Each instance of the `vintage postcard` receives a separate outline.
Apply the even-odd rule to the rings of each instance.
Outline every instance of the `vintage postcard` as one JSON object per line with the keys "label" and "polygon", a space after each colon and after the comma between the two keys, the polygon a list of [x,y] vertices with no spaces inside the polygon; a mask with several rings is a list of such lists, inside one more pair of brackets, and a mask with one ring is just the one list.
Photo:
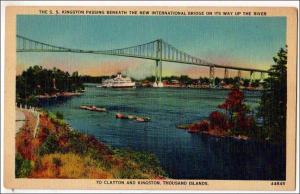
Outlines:
{"label": "vintage postcard", "polygon": [[242,7],[70,7],[38,7],[12,6],[6,8],[5,57],[5,80],[4,183],[6,188],[59,189],[125,189],[192,190],[295,190],[296,140],[296,86],[297,8]]}

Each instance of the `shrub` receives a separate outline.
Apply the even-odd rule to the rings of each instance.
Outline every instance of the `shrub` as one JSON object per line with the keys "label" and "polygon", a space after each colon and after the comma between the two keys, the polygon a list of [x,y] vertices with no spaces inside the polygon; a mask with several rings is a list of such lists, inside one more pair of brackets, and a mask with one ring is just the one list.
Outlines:
{"label": "shrub", "polygon": [[62,113],[58,112],[55,113],[55,114],[51,112],[48,112],[48,116],[53,123],[58,125],[61,126],[65,127],[66,125],[66,124],[63,119],[64,118]]}
{"label": "shrub", "polygon": [[56,118],[62,120],[64,119],[64,117],[62,113],[60,112],[56,112]]}
{"label": "shrub", "polygon": [[30,160],[27,160],[22,157],[21,154],[17,153],[15,159],[15,174],[16,178],[21,178],[28,177],[32,169],[32,165]]}
{"label": "shrub", "polygon": [[87,156],[96,161],[97,161],[97,165],[105,169],[110,170],[115,163],[116,162],[111,159],[111,155],[105,155],[101,153],[97,150],[93,148],[88,148],[85,154]]}
{"label": "shrub", "polygon": [[156,155],[146,152],[138,152],[127,149],[114,149],[115,156],[120,157],[120,159],[125,162],[124,163],[121,168],[119,173],[116,178],[148,178],[160,176],[164,177],[167,175],[166,174],[160,166],[160,162],[159,161],[155,156]]}
{"label": "shrub", "polygon": [[209,121],[205,120],[203,120],[197,123],[196,124],[197,128],[198,126],[199,131],[208,131],[209,127]]}
{"label": "shrub", "polygon": [[212,112],[209,116],[210,126],[210,127],[214,129],[228,130],[227,129],[229,128],[228,123],[226,116],[222,113],[217,111]]}
{"label": "shrub", "polygon": [[59,148],[57,139],[55,135],[51,134],[50,134],[45,141],[41,146],[39,152],[40,155],[43,155],[53,153],[57,151],[58,151]]}
{"label": "shrub", "polygon": [[56,119],[56,115],[51,112],[48,112],[47,116],[49,117],[51,121],[55,120]]}
{"label": "shrub", "polygon": [[29,128],[27,127],[26,129],[26,127],[18,133],[16,137],[16,148],[17,152],[19,152],[23,158],[29,160],[33,160],[35,157],[35,152],[37,148],[37,144],[36,144],[32,134]]}
{"label": "shrub", "polygon": [[81,140],[80,139],[80,135],[79,137],[77,136],[70,136],[69,139],[69,151],[80,154],[86,153],[86,152],[88,148],[87,143]]}
{"label": "shrub", "polygon": [[42,128],[39,130],[38,137],[38,138],[40,142],[44,142],[44,140],[48,137],[49,133],[49,129],[47,128]]}

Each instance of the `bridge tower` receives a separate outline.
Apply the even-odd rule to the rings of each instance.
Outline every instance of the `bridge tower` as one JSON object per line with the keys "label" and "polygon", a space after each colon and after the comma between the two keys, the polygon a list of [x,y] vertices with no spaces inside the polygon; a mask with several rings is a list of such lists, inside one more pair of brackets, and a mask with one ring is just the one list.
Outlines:
{"label": "bridge tower", "polygon": [[237,74],[238,82],[239,85],[243,84],[243,82],[241,78],[242,78],[242,74],[241,70],[238,70]]}
{"label": "bridge tower", "polygon": [[227,67],[226,69],[225,67],[224,74],[224,79],[225,79],[229,78],[228,71]]}
{"label": "bridge tower", "polygon": [[157,77],[158,79],[158,68],[159,64],[157,59],[155,62],[156,62],[155,67],[155,80],[153,84],[153,87],[158,87],[157,83],[158,81]]}
{"label": "bridge tower", "polygon": [[241,80],[241,70],[238,70],[237,76],[239,80],[240,78]]}
{"label": "bridge tower", "polygon": [[252,85],[253,79],[253,73],[255,72],[251,71],[250,72],[250,76],[249,87],[253,86]]}
{"label": "bridge tower", "polygon": [[210,80],[210,87],[213,88],[215,87],[215,77],[214,75],[215,71],[214,73],[215,69],[213,66],[210,66],[209,78]]}
{"label": "bridge tower", "polygon": [[264,73],[263,72],[259,72],[261,73],[260,76],[260,81],[259,81],[261,85],[264,81]]}
{"label": "bridge tower", "polygon": [[156,47],[157,45],[156,52],[156,58],[155,75],[155,84],[154,82],[153,87],[163,87],[162,78],[162,39],[158,39],[157,42]]}

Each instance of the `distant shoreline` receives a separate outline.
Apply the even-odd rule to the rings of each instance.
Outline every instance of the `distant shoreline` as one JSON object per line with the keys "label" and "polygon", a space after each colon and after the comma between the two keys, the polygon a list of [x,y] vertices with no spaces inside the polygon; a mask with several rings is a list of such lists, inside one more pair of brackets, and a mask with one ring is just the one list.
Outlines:
{"label": "distant shoreline", "polygon": [[37,98],[40,99],[48,99],[60,97],[66,97],[79,96],[83,94],[82,92],[60,92],[50,95],[48,94],[34,96]]}
{"label": "distant shoreline", "polygon": [[[213,90],[230,90],[233,88],[221,88],[217,87],[213,88],[207,87],[196,87],[180,86],[165,86],[158,89],[166,88],[183,89],[196,89]],[[240,88],[241,90],[250,91],[263,91],[263,89],[255,88]],[[86,85],[92,86],[97,85],[97,83],[87,82],[83,83]],[[136,88],[154,88],[156,87],[146,86],[136,86]],[[110,88],[113,89],[123,89],[123,88]],[[111,89],[109,88],[103,88],[106,89]],[[128,89],[129,88],[125,88],[124,89]]]}

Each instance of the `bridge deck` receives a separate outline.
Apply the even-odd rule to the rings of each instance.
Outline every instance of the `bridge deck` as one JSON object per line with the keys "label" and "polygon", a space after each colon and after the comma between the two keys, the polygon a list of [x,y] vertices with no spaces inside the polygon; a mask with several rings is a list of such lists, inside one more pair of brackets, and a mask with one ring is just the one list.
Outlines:
{"label": "bridge deck", "polygon": [[173,46],[166,42],[161,39],[156,40],[147,43],[129,47],[118,49],[99,51],[88,50],[76,49],[67,48],[53,45],[30,39],[19,35],[17,35],[17,52],[62,52],[79,53],[98,54],[120,56],[137,58],[160,61],[179,63],[200,66],[208,67],[213,68],[220,68],[236,70],[240,71],[244,71],[265,73],[269,72],[266,70],[253,68],[239,67],[223,65],[211,63],[190,55],[184,52],[179,50]]}

